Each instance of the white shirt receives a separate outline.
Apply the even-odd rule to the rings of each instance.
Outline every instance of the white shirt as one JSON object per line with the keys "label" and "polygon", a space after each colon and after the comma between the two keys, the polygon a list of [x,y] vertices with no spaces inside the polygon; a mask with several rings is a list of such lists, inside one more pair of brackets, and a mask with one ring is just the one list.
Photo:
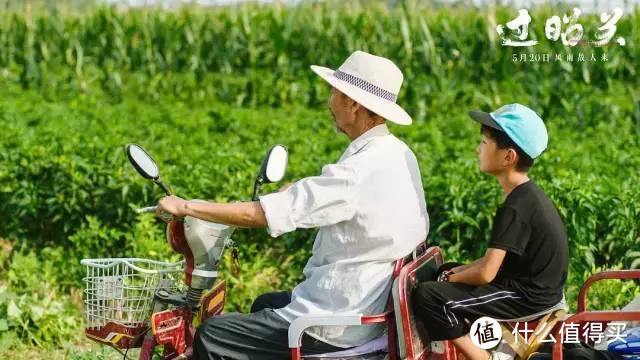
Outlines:
{"label": "white shirt", "polygon": [[[261,196],[260,201],[268,223],[268,232],[274,237],[299,228],[319,228],[313,246],[312,254],[303,271],[306,279],[293,289],[291,304],[275,311],[289,322],[302,315],[324,315],[342,313],[372,315],[384,312],[390,289],[394,262],[412,252],[415,247],[426,239],[429,222],[418,164],[415,156],[407,145],[390,133],[386,125],[382,124],[371,129],[352,141],[337,163],[323,166],[321,175],[299,180],[285,191]],[[329,344],[340,347],[349,347],[361,345],[380,335],[384,328],[377,325],[364,326],[314,327],[307,330],[308,334]]]}

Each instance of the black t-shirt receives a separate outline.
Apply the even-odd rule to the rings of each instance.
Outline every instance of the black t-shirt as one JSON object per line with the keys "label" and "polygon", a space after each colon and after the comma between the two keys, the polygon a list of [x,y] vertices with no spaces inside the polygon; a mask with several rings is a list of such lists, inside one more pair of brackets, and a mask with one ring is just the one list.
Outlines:
{"label": "black t-shirt", "polygon": [[568,243],[564,225],[554,205],[539,187],[530,180],[516,187],[507,197],[496,213],[493,226],[489,248],[503,249],[507,251],[501,267],[494,281],[521,292],[528,301],[538,304],[552,306],[561,300],[563,286],[567,277],[568,257]]}

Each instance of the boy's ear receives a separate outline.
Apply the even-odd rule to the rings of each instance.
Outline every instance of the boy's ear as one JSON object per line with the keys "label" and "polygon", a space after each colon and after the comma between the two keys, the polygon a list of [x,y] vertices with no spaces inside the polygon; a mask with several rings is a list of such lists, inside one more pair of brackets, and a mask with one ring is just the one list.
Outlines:
{"label": "boy's ear", "polygon": [[514,149],[510,148],[506,151],[504,159],[505,161],[505,165],[509,167],[516,164],[518,159],[518,157],[517,153]]}

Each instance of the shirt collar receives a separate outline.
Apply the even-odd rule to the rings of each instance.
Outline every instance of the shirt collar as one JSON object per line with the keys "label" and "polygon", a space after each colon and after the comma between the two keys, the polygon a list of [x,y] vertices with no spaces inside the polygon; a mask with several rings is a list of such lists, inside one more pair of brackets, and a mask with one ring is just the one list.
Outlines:
{"label": "shirt collar", "polygon": [[340,158],[340,161],[344,159],[353,155],[359,151],[371,140],[376,137],[388,135],[390,134],[387,125],[384,123],[371,128],[352,141]]}

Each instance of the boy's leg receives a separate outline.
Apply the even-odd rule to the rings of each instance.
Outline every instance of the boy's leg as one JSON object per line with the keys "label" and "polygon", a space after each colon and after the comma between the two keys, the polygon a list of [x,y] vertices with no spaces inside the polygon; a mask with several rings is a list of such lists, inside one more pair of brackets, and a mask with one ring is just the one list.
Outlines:
{"label": "boy's leg", "polygon": [[483,349],[478,347],[473,344],[469,335],[465,335],[456,339],[451,340],[456,347],[463,353],[465,359],[474,360],[486,360],[490,358],[490,353]]}
{"label": "boy's leg", "polygon": [[459,283],[439,282],[425,282],[418,285],[412,295],[412,303],[418,317],[423,320],[425,326],[433,340],[449,340],[468,334],[469,330],[468,326],[464,319],[474,319],[484,316],[500,319],[521,317],[544,310],[544,308],[530,303],[518,293],[495,284],[490,284],[482,286],[473,286]]}
{"label": "boy's leg", "polygon": [[[422,320],[424,325],[428,332],[430,339],[435,340],[455,340],[457,346],[465,347],[471,343],[469,338],[463,339],[470,332],[466,319],[474,320],[483,316],[487,316],[499,319],[514,318],[529,315],[544,310],[535,304],[531,304],[518,293],[495,284],[490,284],[482,286],[473,286],[459,283],[439,282],[425,282],[418,285],[412,295],[412,304],[418,318]],[[473,348],[461,349],[464,353],[475,350]]]}

